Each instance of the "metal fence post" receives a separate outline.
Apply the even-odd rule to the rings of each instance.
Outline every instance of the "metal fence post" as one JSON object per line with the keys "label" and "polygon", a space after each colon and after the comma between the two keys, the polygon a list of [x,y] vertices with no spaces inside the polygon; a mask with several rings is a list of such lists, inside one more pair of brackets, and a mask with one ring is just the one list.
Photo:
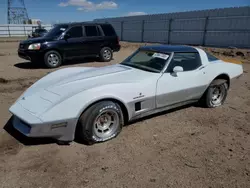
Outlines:
{"label": "metal fence post", "polygon": [[171,30],[172,20],[174,19],[170,18],[172,19],[169,19],[169,25],[168,29],[169,27],[168,32],[168,44],[170,44],[171,39],[170,41],[171,34]]}
{"label": "metal fence post", "polygon": [[205,46],[206,40],[206,35],[207,31],[208,21],[209,17],[206,17],[205,20],[204,28],[203,35],[202,45]]}
{"label": "metal fence post", "polygon": [[121,21],[121,41],[123,41],[123,29],[124,21]]}
{"label": "metal fence post", "polygon": [[11,36],[9,26],[9,23],[7,29],[8,27],[8,32],[10,38]]}
{"label": "metal fence post", "polygon": [[23,24],[24,28],[24,36],[26,36],[25,24],[24,26]]}
{"label": "metal fence post", "polygon": [[142,26],[141,30],[142,28],[141,35],[141,42],[144,42],[144,28],[145,20],[142,20]]}

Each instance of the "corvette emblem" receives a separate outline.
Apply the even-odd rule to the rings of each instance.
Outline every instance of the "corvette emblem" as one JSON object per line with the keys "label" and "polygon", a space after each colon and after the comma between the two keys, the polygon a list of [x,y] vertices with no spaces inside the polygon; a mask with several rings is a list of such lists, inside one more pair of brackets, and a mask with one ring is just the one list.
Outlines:
{"label": "corvette emblem", "polygon": [[132,98],[135,99],[136,99],[144,97],[146,95],[142,95],[142,93],[139,93],[139,96]]}

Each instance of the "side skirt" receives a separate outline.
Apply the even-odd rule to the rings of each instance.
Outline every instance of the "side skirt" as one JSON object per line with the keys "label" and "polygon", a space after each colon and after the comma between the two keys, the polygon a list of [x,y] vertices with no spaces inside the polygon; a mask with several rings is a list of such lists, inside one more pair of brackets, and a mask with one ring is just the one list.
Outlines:
{"label": "side skirt", "polygon": [[193,99],[195,100],[190,100],[182,102],[177,103],[170,105],[164,107],[158,108],[151,110],[145,112],[137,115],[133,117],[129,120],[129,122],[132,121],[145,117],[155,114],[169,110],[183,106],[190,104],[195,103],[199,101],[198,99]]}

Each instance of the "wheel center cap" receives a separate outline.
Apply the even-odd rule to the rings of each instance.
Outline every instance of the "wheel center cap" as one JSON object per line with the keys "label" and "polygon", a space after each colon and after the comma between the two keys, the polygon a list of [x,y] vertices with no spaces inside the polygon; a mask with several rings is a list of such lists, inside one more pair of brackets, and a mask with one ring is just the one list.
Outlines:
{"label": "wheel center cap", "polygon": [[108,121],[107,117],[100,117],[100,121],[101,125],[103,125],[108,122]]}

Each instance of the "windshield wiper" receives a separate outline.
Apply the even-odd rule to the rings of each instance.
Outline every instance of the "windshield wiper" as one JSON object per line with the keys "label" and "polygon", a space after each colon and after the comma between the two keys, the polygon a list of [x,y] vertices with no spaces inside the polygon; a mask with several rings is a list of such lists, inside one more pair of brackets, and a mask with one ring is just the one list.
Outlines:
{"label": "windshield wiper", "polygon": [[152,72],[159,73],[160,71],[154,69],[154,70],[148,67],[141,65],[134,64],[130,63],[122,63],[122,65],[126,65],[134,68],[138,68],[138,69]]}

